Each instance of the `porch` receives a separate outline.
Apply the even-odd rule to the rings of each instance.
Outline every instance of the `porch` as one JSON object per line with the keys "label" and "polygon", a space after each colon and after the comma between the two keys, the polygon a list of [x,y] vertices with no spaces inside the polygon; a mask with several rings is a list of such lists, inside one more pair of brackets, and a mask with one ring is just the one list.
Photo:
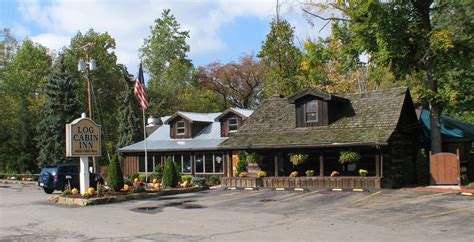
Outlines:
{"label": "porch", "polygon": [[381,181],[380,177],[360,177],[348,176],[346,177],[266,177],[262,178],[250,177],[221,177],[221,186],[228,188],[232,187],[241,188],[267,188],[271,189],[276,188],[297,188],[320,189],[328,189],[332,188],[349,189],[359,188],[364,189],[381,189]]}

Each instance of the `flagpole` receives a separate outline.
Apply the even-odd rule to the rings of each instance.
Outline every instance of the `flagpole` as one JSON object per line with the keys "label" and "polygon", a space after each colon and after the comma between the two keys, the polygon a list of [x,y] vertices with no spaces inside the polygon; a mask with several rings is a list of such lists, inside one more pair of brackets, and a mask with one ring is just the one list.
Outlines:
{"label": "flagpole", "polygon": [[147,149],[147,142],[146,137],[147,139],[146,130],[146,122],[145,109],[142,109],[143,115],[143,125],[144,139],[144,143],[145,161],[145,188],[147,188],[148,169]]}

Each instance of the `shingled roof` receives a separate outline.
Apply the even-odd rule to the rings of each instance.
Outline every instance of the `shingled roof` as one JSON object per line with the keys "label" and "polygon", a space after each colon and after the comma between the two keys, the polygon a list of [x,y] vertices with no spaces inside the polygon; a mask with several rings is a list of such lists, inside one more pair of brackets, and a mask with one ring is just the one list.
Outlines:
{"label": "shingled roof", "polygon": [[327,126],[317,127],[296,127],[295,105],[290,103],[287,98],[277,98],[265,100],[238,131],[227,140],[220,144],[221,148],[239,149],[256,148],[277,148],[310,147],[365,144],[378,145],[386,144],[397,126],[405,99],[408,93],[408,88],[395,88],[385,90],[354,94],[338,95],[349,100],[340,111],[342,117]]}

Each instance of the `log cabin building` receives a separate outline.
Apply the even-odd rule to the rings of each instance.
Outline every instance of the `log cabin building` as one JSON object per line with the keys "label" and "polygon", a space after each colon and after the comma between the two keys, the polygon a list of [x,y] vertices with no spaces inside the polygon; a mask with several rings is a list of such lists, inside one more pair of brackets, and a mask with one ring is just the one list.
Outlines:
{"label": "log cabin building", "polygon": [[[157,165],[162,165],[167,157],[171,157],[181,169],[182,174],[187,174],[195,176],[208,177],[213,175],[222,176],[226,175],[224,167],[225,158],[224,151],[220,150],[218,145],[224,141],[241,127],[247,118],[252,114],[253,110],[235,108],[231,108],[219,113],[203,113],[183,112],[179,111],[172,115],[161,119],[163,125],[157,125],[147,139],[148,163],[148,172],[153,172]],[[123,156],[122,166],[124,177],[130,177],[136,173],[140,173],[145,172],[144,141],[141,141],[118,150]]]}
{"label": "log cabin building", "polygon": [[[219,145],[220,149],[227,152],[242,150],[259,153],[263,158],[258,164],[259,168],[267,173],[267,178],[252,180],[234,177],[235,164],[229,165],[226,178],[221,179],[223,186],[261,186],[271,188],[281,187],[348,188],[364,187],[371,188],[402,186],[415,183],[417,144],[422,129],[416,115],[413,102],[408,88],[394,88],[384,90],[353,94],[333,95],[308,89],[289,98],[276,97],[264,101],[246,121],[238,131]],[[359,153],[361,158],[355,166],[350,167],[339,163],[340,151],[351,151]],[[289,156],[295,153],[302,153],[308,155],[307,161],[297,167],[290,163]],[[358,169],[364,169],[369,172],[366,177],[359,176]],[[298,171],[300,177],[292,178],[288,177],[292,171]],[[307,170],[314,170],[314,177],[304,177]],[[335,171],[339,172],[339,177],[329,176]]]}

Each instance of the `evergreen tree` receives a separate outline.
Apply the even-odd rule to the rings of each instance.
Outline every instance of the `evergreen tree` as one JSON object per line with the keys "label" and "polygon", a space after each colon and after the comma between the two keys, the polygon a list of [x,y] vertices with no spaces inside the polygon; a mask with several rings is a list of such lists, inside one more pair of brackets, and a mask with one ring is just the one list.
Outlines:
{"label": "evergreen tree", "polygon": [[265,72],[265,95],[268,97],[276,93],[286,95],[291,95],[303,88],[303,84],[298,77],[300,64],[302,55],[301,51],[294,45],[294,28],[285,20],[278,20],[274,19],[271,24],[271,30],[262,46],[261,50],[257,56],[262,59]]}
{"label": "evergreen tree", "polygon": [[163,187],[176,187],[179,181],[178,172],[177,173],[176,163],[170,158],[172,157],[168,157],[166,161],[163,174],[163,178],[162,183],[163,183]]}
{"label": "evergreen tree", "polygon": [[110,163],[108,168],[107,185],[116,191],[118,191],[124,186],[124,182],[123,175],[121,167],[118,156],[114,155]]}
{"label": "evergreen tree", "polygon": [[65,125],[70,122],[79,117],[79,104],[76,98],[77,88],[77,83],[70,78],[65,70],[62,60],[61,63],[53,72],[45,88],[45,100],[43,105],[41,114],[42,118],[38,125],[37,130],[39,135],[36,140],[39,151],[37,162],[39,167],[47,163],[58,163],[66,161],[65,152]]}
{"label": "evergreen tree", "polygon": [[185,98],[175,98],[187,95],[186,90],[192,78],[193,65],[187,55],[190,49],[189,45],[185,42],[189,36],[189,31],[180,31],[181,27],[174,16],[171,14],[169,9],[165,9],[162,13],[162,17],[155,20],[155,24],[151,29],[151,33],[149,37],[145,38],[143,46],[140,49],[140,56],[146,69],[150,75],[151,79],[148,84],[148,94],[150,106],[148,112],[157,116],[160,115],[171,114],[180,109],[185,105]]}
{"label": "evergreen tree", "polygon": [[129,74],[125,66],[119,65],[122,73],[123,79],[127,86],[127,89],[123,92],[119,98],[120,103],[118,117],[118,126],[117,131],[119,135],[117,144],[116,145],[117,148],[121,148],[126,146],[137,142],[143,139],[143,128],[141,114],[141,110],[137,100],[134,94],[134,83],[133,76]]}

